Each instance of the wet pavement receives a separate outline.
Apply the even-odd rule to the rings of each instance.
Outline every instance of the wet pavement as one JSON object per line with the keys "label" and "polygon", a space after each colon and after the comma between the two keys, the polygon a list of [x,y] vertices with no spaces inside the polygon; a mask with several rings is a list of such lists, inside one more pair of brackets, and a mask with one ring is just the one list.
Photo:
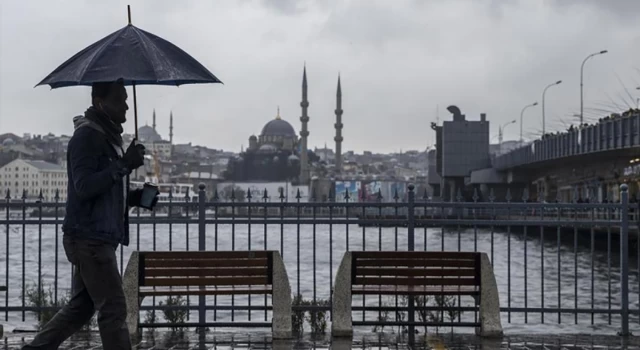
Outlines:
{"label": "wet pavement", "polygon": [[[207,333],[203,336],[197,333],[147,332],[135,349],[155,350],[168,349],[184,350],[191,349],[249,349],[272,350],[325,349],[345,350],[350,349],[410,349],[403,339],[393,334],[360,334],[349,340],[331,341],[329,336],[312,338],[308,337],[292,341],[273,341],[267,333],[252,332],[248,333]],[[431,334],[426,337],[416,336],[417,343],[415,348],[440,350],[445,349],[485,350],[494,349],[551,350],[604,349],[640,349],[640,337],[632,337],[624,338],[616,336],[568,335],[545,336],[539,335],[509,335],[497,340],[487,340],[472,335],[458,334]],[[60,350],[101,350],[99,334],[95,332],[78,335],[64,343]],[[29,341],[34,335],[33,333],[7,334],[0,344],[0,350],[19,349],[25,341]]]}

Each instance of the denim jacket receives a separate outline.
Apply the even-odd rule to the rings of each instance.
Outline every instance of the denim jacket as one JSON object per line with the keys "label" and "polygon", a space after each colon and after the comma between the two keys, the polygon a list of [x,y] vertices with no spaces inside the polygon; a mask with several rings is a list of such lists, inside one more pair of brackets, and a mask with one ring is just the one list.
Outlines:
{"label": "denim jacket", "polygon": [[65,235],[74,237],[101,240],[115,245],[120,244],[125,246],[129,244],[128,210],[129,206],[127,202],[128,197],[129,178],[125,169],[122,169],[118,160],[121,156],[114,146],[110,143],[100,127],[88,121],[83,117],[76,117],[74,121],[76,125],[76,129],[68,145],[67,156],[68,189],[67,193],[66,214],[62,228]]}

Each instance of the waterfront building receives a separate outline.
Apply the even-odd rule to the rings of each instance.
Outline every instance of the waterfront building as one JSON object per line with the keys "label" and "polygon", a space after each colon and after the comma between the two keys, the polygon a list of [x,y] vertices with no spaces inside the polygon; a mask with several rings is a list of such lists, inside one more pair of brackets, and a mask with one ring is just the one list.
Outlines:
{"label": "waterfront building", "polygon": [[59,197],[60,201],[66,201],[68,177],[66,169],[60,165],[39,160],[16,159],[1,167],[0,168],[0,191],[4,194],[9,190],[13,198],[20,198],[25,192],[27,199],[38,200],[41,190],[44,201],[55,201],[56,192],[59,192]]}

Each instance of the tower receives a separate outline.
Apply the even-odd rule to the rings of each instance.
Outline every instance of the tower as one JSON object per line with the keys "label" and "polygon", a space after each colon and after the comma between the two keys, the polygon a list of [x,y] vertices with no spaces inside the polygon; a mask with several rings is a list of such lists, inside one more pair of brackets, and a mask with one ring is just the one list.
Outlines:
{"label": "tower", "polygon": [[336,118],[335,128],[336,132],[335,141],[335,167],[337,172],[342,172],[342,143],[343,139],[342,134],[342,130],[343,126],[342,121],[342,116],[343,112],[342,107],[342,99],[341,88],[340,75],[338,79],[336,101],[336,108],[335,112]]}
{"label": "tower", "polygon": [[152,119],[153,117],[152,127],[155,132],[156,130],[156,113],[154,108],[153,112],[153,116]]}
{"label": "tower", "polygon": [[170,115],[170,123],[169,140],[171,145],[173,145],[173,115],[171,110]]}
{"label": "tower", "polygon": [[302,109],[302,116],[299,118],[302,124],[302,128],[300,133],[301,139],[300,171],[299,180],[301,184],[308,184],[309,180],[309,170],[308,157],[307,140],[309,133],[307,124],[309,120],[307,113],[308,108],[309,104],[307,97],[307,87],[306,64],[303,70],[302,93],[302,100],[300,105]]}

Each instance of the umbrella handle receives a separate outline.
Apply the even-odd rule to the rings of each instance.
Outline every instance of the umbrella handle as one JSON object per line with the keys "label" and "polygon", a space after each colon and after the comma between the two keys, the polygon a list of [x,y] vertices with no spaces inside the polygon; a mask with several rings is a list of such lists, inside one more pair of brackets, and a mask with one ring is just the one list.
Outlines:
{"label": "umbrella handle", "polygon": [[137,100],[136,87],[135,82],[132,83],[133,90],[133,94],[134,114],[134,119],[135,135],[135,139],[138,139],[138,117],[137,104]]}

